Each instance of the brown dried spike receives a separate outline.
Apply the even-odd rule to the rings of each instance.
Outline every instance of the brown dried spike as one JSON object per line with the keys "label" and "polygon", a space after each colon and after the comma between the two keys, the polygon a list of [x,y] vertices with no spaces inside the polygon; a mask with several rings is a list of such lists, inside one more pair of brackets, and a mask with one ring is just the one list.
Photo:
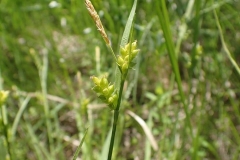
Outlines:
{"label": "brown dried spike", "polygon": [[85,0],[85,3],[86,7],[95,23],[97,27],[97,28],[104,40],[107,44],[108,45],[110,45],[110,41],[106,33],[99,17],[90,0]]}

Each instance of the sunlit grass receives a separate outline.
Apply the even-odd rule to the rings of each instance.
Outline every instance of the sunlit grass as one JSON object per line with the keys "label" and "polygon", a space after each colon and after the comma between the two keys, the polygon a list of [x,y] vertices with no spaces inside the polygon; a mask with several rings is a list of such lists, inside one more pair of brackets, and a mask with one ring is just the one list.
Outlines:
{"label": "sunlit grass", "polygon": [[[165,4],[164,0],[154,1],[139,1],[135,14],[132,37],[138,41],[140,52],[134,71],[130,72],[123,89],[124,95],[120,112],[120,117],[112,156],[119,160],[132,159],[136,158],[146,160],[157,159],[239,159],[240,133],[239,127],[240,119],[239,99],[240,93],[239,57],[240,45],[239,30],[240,26],[239,17],[240,2],[228,0],[212,1],[166,1],[166,7],[159,4]],[[111,52],[105,44],[88,14],[83,1],[58,1],[56,6],[51,8],[50,1],[13,1],[1,0],[0,5],[0,13],[1,17],[0,28],[0,72],[1,90],[9,90],[9,95],[5,105],[1,109],[0,124],[0,157],[5,157],[9,151],[12,159],[72,159],[76,150],[80,149],[78,156],[85,160],[97,159],[102,160],[107,159],[112,114],[106,106],[97,100],[96,96],[91,90],[92,86],[90,75],[106,75],[107,70],[110,81],[114,81],[115,73],[115,66]],[[128,0],[122,1],[118,0],[102,1],[92,0],[112,44],[113,49],[117,54],[120,49],[121,39],[133,2]],[[7,116],[7,126],[2,123]]]}

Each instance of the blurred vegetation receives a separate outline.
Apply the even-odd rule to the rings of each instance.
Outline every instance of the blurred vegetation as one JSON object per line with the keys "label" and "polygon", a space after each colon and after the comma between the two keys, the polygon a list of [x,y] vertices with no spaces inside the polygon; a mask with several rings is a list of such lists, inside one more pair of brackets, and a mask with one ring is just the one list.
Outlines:
{"label": "blurred vegetation", "polygon": [[[184,91],[194,136],[190,136],[189,129],[185,123],[185,113],[183,109],[168,54],[162,29],[159,20],[162,16],[157,11],[158,4],[152,0],[139,0],[135,17],[133,37],[137,39],[141,50],[134,73],[130,73],[126,86],[119,125],[113,159],[122,160],[142,159],[146,160],[155,159],[240,159],[240,75],[232,64],[223,48],[214,13],[215,9],[223,32],[224,39],[234,61],[240,66],[240,2],[234,0],[170,1],[166,1],[171,30],[177,56]],[[111,111],[102,104],[91,90],[93,85],[88,78],[93,75],[103,75],[108,72],[110,78],[114,77],[115,65],[110,52],[98,32],[85,7],[83,0],[36,1],[32,0],[25,1],[19,0],[0,0],[0,89],[9,90],[9,96],[5,106],[8,120],[7,131],[9,138],[11,159],[71,159],[87,127],[88,131],[79,157],[84,160],[101,159],[106,159],[112,115]],[[118,51],[121,38],[133,1],[127,0],[91,0],[99,14],[107,33],[111,39],[113,50]],[[4,134],[3,116],[0,115],[0,157],[5,157],[7,152]],[[149,140],[144,131],[142,124],[134,118],[133,113],[138,115],[147,125],[154,138]],[[157,149],[152,146],[153,142],[157,143]]]}

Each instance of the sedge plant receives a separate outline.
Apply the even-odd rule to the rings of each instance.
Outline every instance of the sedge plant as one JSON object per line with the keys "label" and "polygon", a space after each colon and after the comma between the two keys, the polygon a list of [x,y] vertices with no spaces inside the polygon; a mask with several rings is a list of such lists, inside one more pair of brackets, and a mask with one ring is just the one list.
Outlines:
{"label": "sedge plant", "polygon": [[106,77],[100,77],[92,76],[91,78],[94,84],[93,90],[103,102],[107,104],[110,109],[114,111],[114,115],[113,120],[111,137],[108,155],[108,160],[112,160],[112,154],[114,143],[115,135],[117,127],[118,120],[121,103],[122,96],[123,92],[123,88],[128,72],[134,65],[134,60],[139,52],[139,49],[137,49],[137,41],[132,42],[128,42],[134,15],[136,8],[137,0],[135,0],[129,17],[124,31],[120,47],[120,54],[116,56],[113,50],[109,39],[106,33],[99,17],[90,0],[85,0],[86,7],[95,23],[99,32],[110,50],[113,56],[117,66],[116,71],[115,83],[111,84]]}

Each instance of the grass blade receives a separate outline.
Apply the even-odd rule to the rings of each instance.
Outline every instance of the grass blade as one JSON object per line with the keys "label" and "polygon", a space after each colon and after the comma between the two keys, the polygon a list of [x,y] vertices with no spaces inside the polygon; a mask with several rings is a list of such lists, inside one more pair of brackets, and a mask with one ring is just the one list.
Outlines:
{"label": "grass blade", "polygon": [[[135,0],[133,5],[129,16],[126,24],[125,29],[123,33],[123,36],[122,37],[120,46],[125,46],[128,42],[130,35],[132,25],[136,9],[137,4],[137,0]],[[115,82],[116,88],[119,92],[120,87],[121,77],[121,73],[118,67],[116,67],[115,76]]]}
{"label": "grass blade", "polygon": [[13,139],[15,139],[15,135],[17,130],[18,125],[20,121],[20,119],[23,113],[27,106],[27,105],[31,98],[32,97],[28,95],[23,102],[17,114],[15,119],[14,120],[12,130]]}
{"label": "grass blade", "polygon": [[240,69],[238,65],[235,61],[231,55],[231,54],[226,45],[223,35],[222,29],[217,15],[216,10],[214,10],[214,15],[217,26],[219,31],[221,42],[223,46],[224,51],[226,52],[227,56],[234,67],[240,76]]}
{"label": "grass blade", "polygon": [[166,45],[171,63],[175,76],[175,77],[180,95],[182,103],[184,107],[184,111],[186,115],[186,121],[187,125],[190,130],[191,137],[192,135],[192,128],[189,115],[187,106],[185,101],[185,97],[183,92],[181,79],[176,55],[171,33],[170,28],[170,24],[168,15],[165,2],[164,0],[160,0],[162,1],[157,1],[156,9],[157,11],[159,20],[162,27],[163,33],[164,33],[164,37],[166,41]]}
{"label": "grass blade", "polygon": [[88,129],[88,127],[85,131],[84,135],[78,147],[77,148],[76,152],[74,153],[73,160],[76,160],[79,153],[82,145],[87,134]]}
{"label": "grass blade", "polygon": [[134,119],[135,119],[142,128],[146,135],[151,145],[155,152],[156,151],[158,150],[158,146],[156,142],[157,142],[154,137],[151,131],[145,121],[140,117],[133,112],[129,110],[126,112]]}

